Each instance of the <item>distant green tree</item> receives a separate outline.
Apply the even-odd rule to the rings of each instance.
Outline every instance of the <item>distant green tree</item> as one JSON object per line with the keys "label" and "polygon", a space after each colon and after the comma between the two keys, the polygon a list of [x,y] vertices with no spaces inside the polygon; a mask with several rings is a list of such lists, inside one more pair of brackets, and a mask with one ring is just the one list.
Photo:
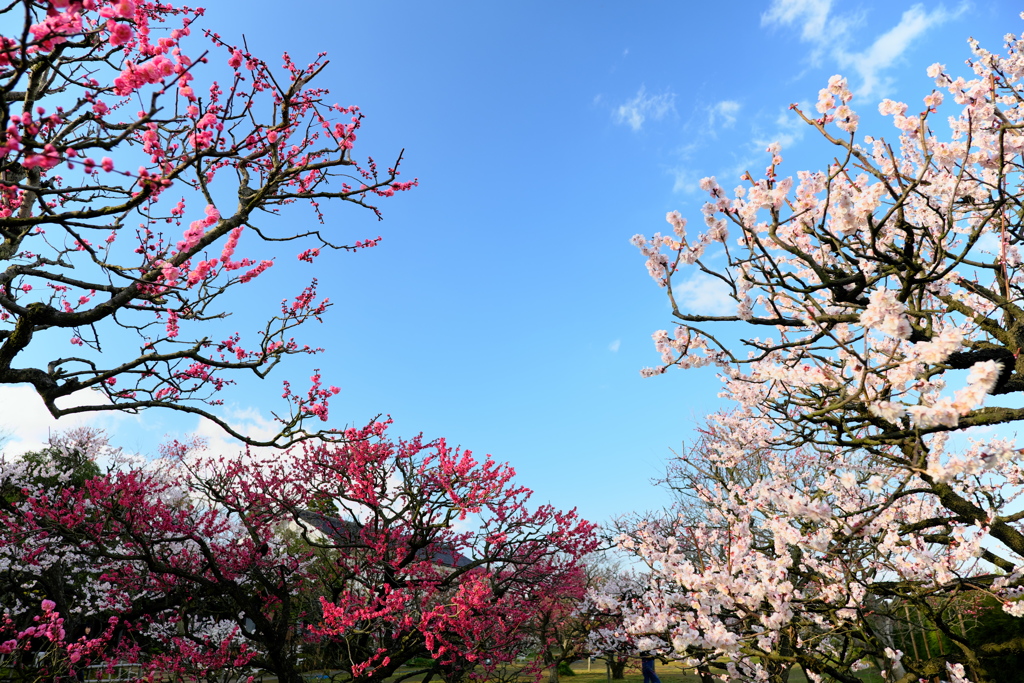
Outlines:
{"label": "distant green tree", "polygon": [[[962,661],[961,648],[952,638],[961,638],[968,649],[973,650],[988,669],[1000,672],[1000,683],[1024,683],[1024,655],[1019,651],[1024,639],[1024,618],[1012,616],[1005,611],[1001,602],[990,595],[976,590],[948,600],[933,599],[928,605],[896,605],[890,612],[899,622],[894,633],[894,645],[904,653],[904,659],[921,663],[930,663],[939,670],[944,670],[946,661]],[[939,618],[943,621],[950,635],[945,634],[935,623]]]}
{"label": "distant green tree", "polygon": [[101,469],[92,456],[93,450],[88,442],[95,439],[106,441],[102,431],[82,428],[56,435],[51,439],[49,445],[40,450],[23,454],[21,458],[29,467],[39,485],[45,488],[79,488],[87,481],[102,474]]}

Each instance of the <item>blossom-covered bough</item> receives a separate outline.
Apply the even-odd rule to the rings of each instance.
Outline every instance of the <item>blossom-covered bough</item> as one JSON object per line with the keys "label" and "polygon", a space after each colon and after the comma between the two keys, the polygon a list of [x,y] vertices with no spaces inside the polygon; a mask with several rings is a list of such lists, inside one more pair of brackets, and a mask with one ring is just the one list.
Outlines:
{"label": "blossom-covered bough", "polygon": [[[318,372],[308,392],[284,391],[291,410],[281,415],[279,434],[263,441],[235,432],[214,410],[235,371],[249,371],[262,378],[285,356],[319,351],[292,338],[294,328],[323,314],[330,302],[317,297],[316,280],[285,295],[278,311],[250,337],[217,323],[240,306],[234,292],[275,265],[273,259],[241,256],[268,241],[281,256],[313,262],[323,249],[357,250],[377,245],[377,237],[345,244],[335,229],[295,230],[273,215],[291,203],[306,202],[323,224],[322,202],[339,199],[377,211],[373,201],[416,185],[398,181],[400,154],[391,168],[379,169],[372,159],[360,165],[351,154],[362,119],[358,108],[327,104],[327,90],[311,84],[328,65],[322,53],[309,66],[299,66],[285,53],[280,70],[210,31],[189,37],[204,11],[144,0],[22,0],[6,3],[0,14],[6,34],[0,40],[0,384],[31,384],[54,417],[99,410],[135,411],[160,406],[204,416],[251,444],[285,446],[319,433],[306,427],[310,419],[327,417],[327,400],[338,390],[323,386]],[[95,390],[99,401],[61,400],[83,390]]]}
{"label": "blossom-covered bough", "polygon": [[[971,44],[970,79],[937,64],[927,70],[936,87],[919,108],[885,99],[878,108],[897,128],[891,141],[862,134],[845,79],[832,77],[812,113],[791,109],[835,148],[834,159],[825,169],[786,175],[779,145],[768,147],[771,161],[763,177],[746,176],[731,194],[710,177],[701,184],[711,197],[702,210],[707,229],[694,238],[679,213],[669,213],[670,233],[634,238],[654,279],[667,291],[678,328],[653,335],[663,363],[644,374],[657,375],[672,367],[718,366],[731,407],[711,417],[699,445],[678,461],[674,479],[686,492],[686,528],[663,534],[657,525],[638,529],[626,542],[650,563],[659,582],[631,618],[634,632],[657,634],[681,656],[697,657],[729,676],[781,680],[794,665],[812,677],[854,682],[857,666],[877,665],[892,679],[998,680],[1002,657],[1024,656],[1024,639],[1010,632],[1001,640],[980,642],[963,619],[964,606],[982,596],[1015,617],[1023,617],[1024,532],[1019,497],[1023,478],[1013,424],[1024,417],[1017,396],[1024,392],[1024,157],[1024,40],[1010,36],[1005,57]],[[714,316],[689,313],[676,285],[697,272],[720,282],[736,307]],[[940,652],[908,653],[907,613],[942,641]]]}
{"label": "blossom-covered bough", "polygon": [[[171,443],[161,460],[148,462],[116,456],[97,434],[84,429],[52,445],[45,459],[0,458],[0,625],[0,655],[19,657],[8,667],[28,679],[67,669],[133,664],[139,680],[161,680],[170,673],[184,680],[230,680],[262,672],[291,683],[328,672],[333,681],[379,682],[398,676],[398,669],[417,657],[433,662],[415,673],[454,683],[513,662],[544,605],[566,594],[579,595],[579,563],[597,544],[593,525],[570,512],[529,504],[530,490],[516,484],[510,467],[437,442],[388,440],[384,421],[344,433],[345,443],[309,443],[286,452],[221,456],[207,453],[193,444]],[[116,457],[117,467],[107,474],[66,477],[67,451]]]}

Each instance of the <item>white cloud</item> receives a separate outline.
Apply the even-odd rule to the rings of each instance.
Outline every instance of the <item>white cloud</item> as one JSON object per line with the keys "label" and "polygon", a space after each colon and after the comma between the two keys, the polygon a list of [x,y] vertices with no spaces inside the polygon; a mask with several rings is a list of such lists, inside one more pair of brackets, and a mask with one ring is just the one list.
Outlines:
{"label": "white cloud", "polygon": [[682,167],[670,168],[670,173],[674,176],[673,193],[693,194],[698,191],[700,178],[696,172],[689,168]]}
{"label": "white cloud", "polygon": [[990,257],[1000,253],[1002,246],[1002,237],[990,232],[986,232],[980,237],[972,248],[972,252],[979,254],[984,254]]}
{"label": "white cloud", "polygon": [[861,79],[855,90],[859,96],[876,96],[882,93],[890,82],[882,73],[894,65],[916,38],[928,29],[956,18],[966,10],[967,4],[962,4],[956,11],[950,12],[941,5],[928,12],[923,4],[917,4],[905,11],[897,25],[878,36],[865,50],[850,49],[852,29],[864,23],[864,16],[848,12],[840,14],[833,13],[831,0],[772,0],[770,7],[762,16],[762,26],[796,26],[800,31],[800,40],[811,45],[810,61],[817,65],[827,53],[840,68],[852,68]]}
{"label": "white cloud", "polygon": [[[51,433],[83,426],[110,427],[112,423],[132,417],[115,411],[90,412],[73,414],[57,420],[47,411],[42,400],[30,386],[0,386],[0,403],[4,408],[0,424],[0,437],[4,437],[1,451],[12,456],[38,450],[47,445]],[[99,405],[106,401],[104,395],[91,390],[84,390],[58,400],[58,405],[65,408],[83,405]]]}
{"label": "white cloud", "polygon": [[731,127],[736,123],[738,114],[741,108],[741,103],[731,100],[724,100],[709,107],[708,116],[708,120],[709,126],[714,127],[719,120],[721,121],[721,126],[725,128]]}
{"label": "white cloud", "polygon": [[[127,446],[135,441],[134,447],[153,455],[165,437],[153,438],[149,431],[162,420],[145,419],[139,416],[113,410],[78,413],[55,419],[46,409],[42,400],[30,386],[0,386],[0,403],[4,408],[0,421],[0,452],[13,456],[41,449],[48,444],[50,434],[84,426],[103,429],[115,444]],[[236,431],[262,439],[268,439],[277,433],[277,423],[264,417],[254,408],[228,408],[221,415]],[[190,435],[202,437],[208,444],[207,453],[236,454],[244,450],[244,445],[230,437],[218,426],[204,418],[198,418]],[[100,405],[106,402],[105,397],[97,391],[84,390],[58,400],[58,405],[64,408],[83,405]],[[186,435],[174,434],[180,439]]]}
{"label": "white cloud", "polygon": [[780,24],[785,25],[799,24],[801,29],[801,39],[808,42],[820,42],[826,38],[826,24],[831,7],[831,0],[773,0],[772,4],[762,16],[762,25]]}
{"label": "white cloud", "polygon": [[648,118],[656,121],[675,111],[675,94],[669,91],[659,95],[647,95],[645,86],[641,86],[636,96],[624,104],[619,106],[613,113],[614,120],[618,123],[628,125],[635,131],[641,130],[644,123]]}
{"label": "white cloud", "polygon": [[687,312],[708,315],[728,315],[735,314],[737,305],[731,297],[729,286],[718,278],[699,272],[680,285],[674,286],[674,293],[679,307]]}
{"label": "white cloud", "polygon": [[[754,138],[752,145],[757,153],[763,153],[770,144],[778,142],[784,151],[802,139],[808,128],[806,124],[794,114],[785,107],[776,118],[774,130],[767,134],[760,133]],[[812,105],[802,102],[800,106],[803,111],[808,111]]]}
{"label": "white cloud", "polygon": [[[279,425],[275,420],[265,418],[256,408],[244,408],[234,407],[226,410],[219,416],[233,429],[237,432],[255,439],[266,441],[278,433]],[[204,454],[222,455],[228,457],[234,456],[246,450],[246,445],[226,433],[220,426],[205,418],[198,418],[195,428],[191,434],[200,437],[206,444]],[[266,456],[281,452],[277,449],[253,447],[249,449],[252,454]]]}
{"label": "white cloud", "polygon": [[621,339],[616,339],[609,345],[608,350],[614,353],[618,352],[621,346]]}
{"label": "white cloud", "polygon": [[861,79],[861,83],[857,90],[858,95],[879,94],[889,86],[890,80],[883,77],[882,72],[893,65],[896,61],[909,47],[916,38],[932,27],[945,22],[959,15],[965,8],[960,8],[956,13],[950,13],[941,6],[930,12],[926,11],[921,5],[915,5],[903,13],[897,25],[877,38],[871,46],[862,52],[854,53],[839,51],[835,55],[840,67],[851,67],[856,70]]}
{"label": "white cloud", "polygon": [[762,26],[796,26],[800,31],[800,40],[811,45],[809,63],[818,66],[826,53],[841,49],[848,40],[848,36],[853,27],[861,22],[863,17],[849,12],[839,15],[831,13],[832,5],[831,0],[773,0],[771,6],[762,16]]}
{"label": "white cloud", "polygon": [[[673,193],[691,195],[700,193],[700,180],[706,176],[714,175],[723,186],[731,187],[734,182],[739,183],[746,171],[757,177],[762,169],[770,163],[770,156],[764,152],[770,144],[777,142],[782,146],[784,152],[802,139],[809,128],[787,108],[780,108],[774,120],[763,124],[759,121],[760,113],[751,123],[753,138],[743,155],[724,159],[713,169],[695,167],[690,161],[695,149],[706,144],[707,137],[714,137],[712,132],[705,130],[700,137],[704,142],[700,145],[694,143],[679,149],[680,164],[666,169],[673,179]],[[741,104],[730,101],[724,101],[706,109],[713,116],[713,111],[739,112]],[[805,110],[813,106],[804,102],[799,105]],[[733,113],[733,120],[738,120],[738,116]]]}

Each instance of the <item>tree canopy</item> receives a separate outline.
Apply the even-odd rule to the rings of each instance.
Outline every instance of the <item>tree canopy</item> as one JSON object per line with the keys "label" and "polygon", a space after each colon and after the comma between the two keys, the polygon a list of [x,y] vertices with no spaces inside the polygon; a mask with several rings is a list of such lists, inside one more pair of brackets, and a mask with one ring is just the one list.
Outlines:
{"label": "tree canopy", "polygon": [[[816,170],[787,172],[779,144],[767,148],[770,161],[762,177],[747,173],[731,194],[714,178],[705,178],[704,231],[693,237],[679,212],[669,213],[670,233],[634,237],[656,282],[665,289],[678,327],[653,335],[663,363],[644,373],[717,365],[730,407],[711,416],[698,444],[679,459],[674,476],[687,501],[671,532],[650,524],[629,541],[660,577],[635,628],[650,631],[654,609],[665,645],[738,676],[767,675],[778,681],[797,664],[810,675],[853,682],[855,667],[874,662],[898,681],[937,676],[985,681],[998,679],[997,655],[1024,652],[1016,634],[979,644],[957,618],[966,595],[989,596],[1013,617],[1024,614],[1018,595],[1024,566],[1019,454],[1009,430],[1024,414],[1012,399],[1024,390],[1022,282],[1024,106],[1022,42],[1011,35],[1002,57],[973,42],[970,79],[936,64],[927,70],[936,87],[919,106],[883,99],[878,109],[896,128],[891,140],[861,130],[846,80],[836,75],[820,92],[815,112],[790,109],[832,146],[835,157]],[[676,295],[679,283],[696,271],[723,282],[736,309],[721,315],[695,315]],[[947,652],[913,658],[896,646],[894,632],[909,619],[900,610],[910,610],[948,642]]]}
{"label": "tree canopy", "polygon": [[[358,108],[327,103],[327,90],[313,83],[328,65],[324,54],[302,67],[285,54],[281,70],[209,30],[189,39],[203,11],[140,0],[19,1],[10,3],[1,11],[7,26],[19,26],[0,42],[0,348],[0,384],[31,384],[53,416],[109,410],[133,412],[157,406],[202,415],[247,443],[284,446],[330,430],[307,430],[308,421],[327,420],[328,399],[336,393],[316,372],[307,391],[284,384],[288,411],[279,412],[279,433],[263,442],[234,430],[216,411],[225,389],[241,371],[264,377],[286,356],[320,351],[294,338],[296,328],[323,315],[331,303],[318,297],[315,277],[283,295],[280,305],[269,301],[266,323],[247,336],[221,323],[238,304],[230,295],[272,267],[276,260],[242,256],[259,240],[277,245],[283,255],[312,263],[323,250],[359,250],[377,245],[379,237],[350,241],[335,228],[296,229],[273,216],[288,204],[307,203],[313,219],[323,223],[322,202],[345,201],[379,213],[374,202],[417,184],[398,180],[401,153],[386,170],[352,155],[363,117]],[[84,389],[98,392],[100,401],[60,401]],[[213,60],[219,63],[222,79],[209,78]]]}

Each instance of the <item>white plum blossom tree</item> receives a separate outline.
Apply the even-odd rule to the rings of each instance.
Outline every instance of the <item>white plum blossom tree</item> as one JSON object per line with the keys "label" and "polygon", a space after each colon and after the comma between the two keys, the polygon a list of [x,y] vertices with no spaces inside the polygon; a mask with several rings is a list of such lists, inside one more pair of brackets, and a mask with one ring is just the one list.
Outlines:
{"label": "white plum blossom tree", "polygon": [[[822,169],[786,174],[779,144],[769,146],[770,163],[761,179],[747,173],[731,195],[713,178],[703,180],[705,231],[693,237],[680,213],[669,213],[670,233],[634,237],[653,278],[666,290],[678,327],[653,334],[663,362],[643,374],[659,375],[671,367],[718,366],[729,408],[710,417],[700,443],[676,462],[671,479],[686,492],[673,524],[639,527],[625,542],[654,568],[652,587],[625,618],[632,633],[658,636],[678,654],[717,667],[716,674],[730,680],[785,680],[793,666],[802,668],[810,680],[856,681],[857,667],[877,666],[892,680],[1005,680],[1007,658],[1024,658],[1024,639],[1015,625],[997,638],[981,638],[971,619],[1024,617],[1024,517],[1019,500],[1023,477],[1013,425],[1024,417],[1024,265],[1020,251],[1024,233],[1024,39],[1010,36],[1002,57],[971,42],[970,79],[936,64],[926,71],[936,87],[919,108],[885,99],[878,108],[897,128],[891,141],[860,132],[845,79],[835,75],[821,91],[815,113],[791,109],[834,147],[835,158]],[[729,315],[695,315],[676,295],[682,282],[697,271],[724,283],[737,308]],[[937,642],[928,652],[909,652],[915,628]]]}

